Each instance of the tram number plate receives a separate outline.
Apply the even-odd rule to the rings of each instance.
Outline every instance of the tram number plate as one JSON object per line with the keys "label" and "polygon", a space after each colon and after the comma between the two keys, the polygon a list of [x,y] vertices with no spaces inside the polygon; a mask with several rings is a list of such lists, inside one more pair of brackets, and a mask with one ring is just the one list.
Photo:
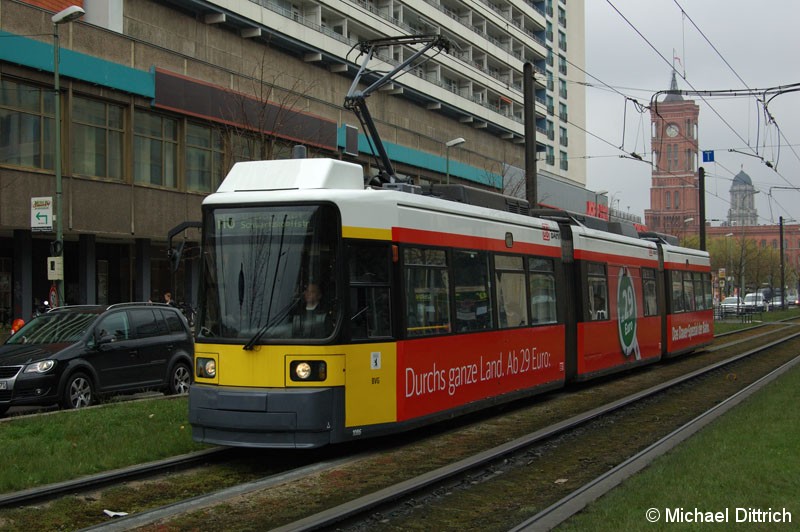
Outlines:
{"label": "tram number plate", "polygon": [[0,381],[0,390],[6,390],[7,388],[7,381]]}

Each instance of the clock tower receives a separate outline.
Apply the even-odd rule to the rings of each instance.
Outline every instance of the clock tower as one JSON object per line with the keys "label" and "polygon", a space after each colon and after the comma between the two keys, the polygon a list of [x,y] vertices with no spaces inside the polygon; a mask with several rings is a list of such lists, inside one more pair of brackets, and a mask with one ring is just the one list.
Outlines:
{"label": "clock tower", "polygon": [[698,199],[698,123],[699,107],[691,100],[685,100],[678,92],[676,74],[673,69],[670,90],[662,102],[656,102],[651,110],[651,149],[653,163],[650,194],[650,208],[645,210],[645,222],[649,230],[675,235],[681,238],[694,234],[698,234],[700,225]]}

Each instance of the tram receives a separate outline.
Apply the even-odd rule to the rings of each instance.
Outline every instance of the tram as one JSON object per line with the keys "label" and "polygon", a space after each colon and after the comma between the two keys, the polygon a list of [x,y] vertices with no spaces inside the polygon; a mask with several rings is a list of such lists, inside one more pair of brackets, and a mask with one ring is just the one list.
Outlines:
{"label": "tram", "polygon": [[709,254],[650,239],[595,228],[569,213],[554,211],[528,213],[526,201],[453,185],[421,188],[395,183],[365,188],[361,166],[328,158],[236,163],[218,190],[203,201],[201,286],[195,350],[195,378],[189,394],[189,417],[195,441],[224,445],[271,448],[309,448],[399,432],[610,373],[695,350],[711,341],[713,322]]}

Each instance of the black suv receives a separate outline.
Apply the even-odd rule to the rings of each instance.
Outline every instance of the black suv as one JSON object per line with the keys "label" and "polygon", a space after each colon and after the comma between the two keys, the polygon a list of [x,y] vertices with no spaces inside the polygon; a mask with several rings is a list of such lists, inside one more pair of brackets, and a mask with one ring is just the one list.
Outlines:
{"label": "black suv", "polygon": [[192,379],[193,340],[185,316],[176,308],[162,304],[140,303],[125,303],[108,306],[87,305],[56,308],[33,319],[0,346],[0,416],[11,406],[59,404],[62,408],[78,408],[97,403],[99,396],[159,389],[169,394],[187,393]]}

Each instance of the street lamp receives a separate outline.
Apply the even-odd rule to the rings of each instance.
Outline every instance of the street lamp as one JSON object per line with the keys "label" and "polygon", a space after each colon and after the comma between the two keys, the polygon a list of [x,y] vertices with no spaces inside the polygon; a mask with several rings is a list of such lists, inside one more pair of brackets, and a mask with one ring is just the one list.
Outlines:
{"label": "street lamp", "polygon": [[598,202],[599,202],[599,196],[606,194],[610,191],[607,190],[598,190],[600,191],[595,191],[594,195],[595,197],[594,207],[595,211],[595,215],[597,218],[601,218],[600,213]]}
{"label": "street lamp", "polygon": [[684,239],[683,245],[686,245],[686,239],[687,225],[695,220],[692,216],[683,220],[682,235],[683,241]]}
{"label": "street lamp", "polygon": [[449,149],[452,147],[460,145],[466,142],[464,138],[459,137],[448,141],[445,143],[446,151],[446,183],[449,184],[450,176],[450,172],[449,168],[450,164]]}
{"label": "street lamp", "polygon": [[[54,44],[54,58],[55,120],[55,169],[56,191],[56,244],[54,248],[54,255],[63,256],[62,185],[61,129],[62,116],[60,102],[59,52],[60,48],[59,39],[59,25],[77,20],[85,14],[84,9],[74,5],[68,7],[52,16]],[[57,305],[63,304],[63,268],[62,271],[62,279],[56,280],[57,294]]]}
{"label": "street lamp", "polygon": [[731,294],[731,283],[728,281],[732,279],[732,272],[731,249],[731,238],[735,233],[731,232],[725,235],[727,243],[727,269],[728,273],[726,281],[726,287],[727,295],[730,296]]}

